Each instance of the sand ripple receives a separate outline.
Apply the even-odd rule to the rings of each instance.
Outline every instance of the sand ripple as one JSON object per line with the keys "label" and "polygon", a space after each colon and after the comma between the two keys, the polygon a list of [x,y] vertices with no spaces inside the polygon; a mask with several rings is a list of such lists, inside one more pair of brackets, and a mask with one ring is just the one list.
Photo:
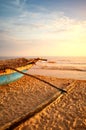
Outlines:
{"label": "sand ripple", "polygon": [[72,88],[73,89],[69,90],[68,94],[64,95],[58,101],[58,99],[53,102],[40,112],[20,125],[19,127],[15,128],[15,130],[86,130],[86,81],[77,81],[71,86]]}
{"label": "sand ripple", "polygon": [[[29,113],[34,110],[41,104],[45,102],[51,98],[52,98],[53,95],[57,93],[57,90],[54,88],[53,88],[47,84],[44,83],[30,77],[24,76],[24,77],[17,81],[8,85],[9,86],[0,86],[0,130],[3,128],[7,128],[7,126],[9,126],[15,121],[19,118],[21,118],[28,113]],[[58,87],[62,88],[66,88],[66,86],[70,84],[70,83],[74,81],[72,80],[61,79],[50,77],[38,76],[41,78],[52,83]]]}

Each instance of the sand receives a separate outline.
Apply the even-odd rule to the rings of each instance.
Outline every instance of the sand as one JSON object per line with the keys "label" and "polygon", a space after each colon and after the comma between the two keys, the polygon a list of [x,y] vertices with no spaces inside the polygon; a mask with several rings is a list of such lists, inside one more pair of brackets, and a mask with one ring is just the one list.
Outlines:
{"label": "sand", "polygon": [[38,76],[38,77],[51,83],[60,88],[67,90],[68,93],[62,93],[58,90],[54,88],[53,88],[49,85],[37,80],[38,79],[34,79],[31,77],[25,76],[23,77],[17,81],[6,86],[0,86],[0,130],[2,129],[6,129],[25,130],[71,130],[85,130],[86,126],[86,81],[82,80],[65,79],[45,76]]}

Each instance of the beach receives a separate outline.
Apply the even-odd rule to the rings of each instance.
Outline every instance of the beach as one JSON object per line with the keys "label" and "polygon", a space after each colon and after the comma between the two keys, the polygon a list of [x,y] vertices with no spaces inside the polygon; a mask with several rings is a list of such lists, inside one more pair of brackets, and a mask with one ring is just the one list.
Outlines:
{"label": "beach", "polygon": [[[68,90],[68,94],[65,94],[61,96],[57,96],[59,97],[49,105],[47,106],[41,111],[37,113],[32,117],[26,121],[21,124],[21,125],[14,129],[17,130],[85,130],[86,128],[86,101],[85,103],[86,96],[86,92],[85,94],[86,88],[86,81],[75,81],[70,84],[71,85],[64,87]],[[60,81],[64,81],[62,80],[60,79]]]}
{"label": "beach", "polygon": [[86,0],[0,0],[0,130],[86,130]]}
{"label": "beach", "polygon": [[38,77],[62,89],[67,90],[67,93],[63,93],[57,89],[54,88],[50,86],[50,85],[38,80],[31,77],[25,76],[18,80],[18,81],[8,84],[10,85],[4,86],[0,86],[0,129],[10,129],[21,130],[19,129],[26,130],[36,130],[34,129],[41,130],[48,130],[53,129],[51,130],[59,129],[57,130],[63,129],[67,130],[68,129],[85,130],[86,126],[86,101],[85,103],[86,95],[86,81],[84,80],[65,79],[47,76],[43,76],[35,75]]}
{"label": "beach", "polygon": [[64,60],[59,59],[59,61],[61,60],[60,64],[57,64],[56,60],[50,60],[46,62],[39,62],[36,64],[27,72],[30,75],[25,75],[21,78],[16,81],[11,83],[7,85],[0,86],[0,130],[53,130],[85,130],[86,128],[86,75],[86,64],[83,62],[77,62],[75,59],[75,62],[67,60],[68,59]]}

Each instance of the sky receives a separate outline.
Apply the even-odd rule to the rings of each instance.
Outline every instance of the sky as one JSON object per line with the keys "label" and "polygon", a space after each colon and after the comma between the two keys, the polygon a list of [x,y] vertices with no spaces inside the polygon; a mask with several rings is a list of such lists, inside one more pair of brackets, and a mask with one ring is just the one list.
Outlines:
{"label": "sky", "polygon": [[86,56],[86,0],[0,0],[0,56]]}

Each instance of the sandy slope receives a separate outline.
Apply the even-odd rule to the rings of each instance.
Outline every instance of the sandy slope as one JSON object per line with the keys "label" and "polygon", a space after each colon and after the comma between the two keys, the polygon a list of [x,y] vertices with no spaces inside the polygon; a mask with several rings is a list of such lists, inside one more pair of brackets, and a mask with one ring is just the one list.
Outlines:
{"label": "sandy slope", "polygon": [[[68,92],[67,94],[61,94],[64,95],[60,98],[57,98],[56,100],[39,112],[34,116],[30,118],[29,117],[31,116],[28,116],[28,118],[25,122],[17,123],[13,127],[9,127],[16,121],[20,121],[18,120],[24,118],[27,114],[28,113],[34,112],[41,104],[46,103],[46,101],[51,100],[54,95],[58,93],[59,93],[59,91],[49,85],[39,81],[30,77],[24,76],[24,77],[17,81],[8,85],[9,86],[0,86],[0,130],[8,128],[18,130],[66,130],[70,129],[71,130],[85,130],[86,124],[86,81],[73,80],[69,79],[61,79],[53,77],[37,76],[39,77],[49,82],[50,82],[58,87],[59,87],[69,91]],[[16,129],[15,127],[16,125]]]}
{"label": "sandy slope", "polygon": [[73,85],[71,90],[69,90],[68,94],[64,95],[59,99],[56,100],[40,112],[20,125],[19,127],[15,128],[15,130],[86,130],[86,81],[76,81]]}

